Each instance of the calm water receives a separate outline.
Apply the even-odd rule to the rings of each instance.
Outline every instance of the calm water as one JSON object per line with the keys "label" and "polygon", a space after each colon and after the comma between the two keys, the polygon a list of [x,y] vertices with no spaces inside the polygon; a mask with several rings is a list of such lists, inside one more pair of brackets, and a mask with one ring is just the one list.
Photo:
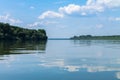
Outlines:
{"label": "calm water", "polygon": [[0,42],[0,80],[119,80],[120,78],[120,41],[118,40],[75,40],[77,41],[71,40],[49,40],[46,42]]}

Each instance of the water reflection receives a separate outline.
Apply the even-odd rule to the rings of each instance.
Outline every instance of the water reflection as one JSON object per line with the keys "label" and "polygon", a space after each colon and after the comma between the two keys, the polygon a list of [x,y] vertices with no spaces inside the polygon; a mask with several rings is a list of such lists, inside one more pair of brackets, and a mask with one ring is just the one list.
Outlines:
{"label": "water reflection", "polygon": [[46,49],[46,41],[23,41],[25,42],[21,41],[23,42],[19,41],[0,41],[0,56],[8,55],[13,54],[21,54],[36,53],[43,53]]}
{"label": "water reflection", "polygon": [[100,60],[98,60],[94,61],[90,59],[86,59],[86,62],[85,60],[84,62],[85,58],[84,60],[82,59],[77,59],[77,62],[79,63],[73,63],[72,65],[72,62],[67,60],[67,61],[63,59],[57,59],[53,60],[49,59],[50,60],[44,60],[44,62],[39,62],[43,64],[39,64],[39,66],[42,66],[50,68],[58,67],[67,71],[71,72],[75,72],[84,70],[84,71],[92,73],[94,72],[98,72],[111,71],[120,71],[120,65],[118,64],[114,64],[117,62],[114,61],[113,63],[113,61],[109,59],[107,60],[106,58],[107,61],[102,62],[102,59],[100,63]]}
{"label": "water reflection", "polygon": [[41,66],[51,68],[58,67],[62,69],[70,72],[74,72],[79,71],[80,67],[80,66],[69,65],[65,65],[67,64],[63,61],[65,60],[60,59],[62,60],[59,59],[58,61],[58,59],[54,61],[44,61],[44,63],[38,65]]}
{"label": "water reflection", "polygon": [[[119,55],[120,49],[119,51],[120,45],[120,40],[74,40],[76,41],[72,40],[74,41],[70,41],[71,45],[67,45],[70,43],[65,42],[66,45],[64,45],[65,50],[60,47],[59,45],[59,49],[57,48],[58,51],[62,49],[64,51],[60,51],[61,53],[55,55],[55,57],[49,58],[48,57],[43,59],[42,60],[39,65],[47,68],[59,68],[60,70],[64,70],[69,72],[72,73],[82,72],[91,73],[110,72],[114,72],[114,77],[115,75],[117,79],[120,79],[120,53]],[[58,56],[64,55],[64,57],[60,57]],[[69,50],[70,51],[65,51],[67,50]],[[65,44],[63,43],[62,43],[60,44]],[[67,53],[67,57],[66,55]],[[94,77],[93,79],[95,79]]]}
{"label": "water reflection", "polygon": [[120,44],[120,40],[72,40],[70,41],[76,45],[84,45],[89,46],[94,45],[98,45],[102,44],[107,45],[116,45]]}
{"label": "water reflection", "polygon": [[[120,41],[118,40],[84,40],[75,40],[77,41],[69,40],[51,40],[47,42],[47,44],[46,46],[46,42],[22,42],[4,42],[0,43],[0,69],[2,69],[0,72],[2,75],[2,72],[10,73],[10,75],[12,71],[14,76],[16,71],[21,75],[24,76],[24,73],[28,74],[32,77],[31,78],[27,80],[33,80],[36,76],[38,79],[47,80],[53,80],[55,76],[51,77],[51,75],[55,75],[57,76],[56,80],[67,80],[68,78],[69,77],[72,77],[68,80],[75,80],[77,76],[78,79],[76,80],[100,80],[101,76],[104,78],[101,80],[111,80],[109,79],[115,80],[120,79]],[[45,52],[47,54],[40,54],[38,53],[43,53]],[[23,54],[21,55],[12,55],[14,54]],[[57,78],[60,77],[63,76],[62,79]],[[22,78],[21,80],[25,80],[27,79]],[[67,74],[68,77],[66,78],[67,77],[63,75],[66,75]],[[92,77],[87,75],[90,75],[88,74],[92,75]],[[3,80],[1,77],[0,75],[0,79]],[[89,77],[87,79],[86,75],[87,76]],[[112,76],[109,75],[113,74],[112,75]],[[48,78],[48,79],[46,78],[47,76]],[[35,54],[30,54],[33,53]],[[10,72],[8,71],[11,70]]]}
{"label": "water reflection", "polygon": [[120,72],[117,72],[116,75],[117,79],[120,79]]}
{"label": "water reflection", "polygon": [[71,40],[71,42],[72,42],[76,45],[83,45],[90,46],[92,42],[92,40]]}

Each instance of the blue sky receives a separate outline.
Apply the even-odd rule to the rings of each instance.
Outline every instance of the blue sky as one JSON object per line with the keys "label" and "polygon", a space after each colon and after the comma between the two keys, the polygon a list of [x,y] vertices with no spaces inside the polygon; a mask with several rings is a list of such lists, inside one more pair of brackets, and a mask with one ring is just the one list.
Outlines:
{"label": "blue sky", "polygon": [[25,28],[36,29],[45,29],[47,32],[48,37],[52,38],[71,37],[75,35],[85,35],[89,34],[94,35],[120,35],[120,0],[0,0],[0,22],[10,23],[11,25],[15,25],[20,26]]}

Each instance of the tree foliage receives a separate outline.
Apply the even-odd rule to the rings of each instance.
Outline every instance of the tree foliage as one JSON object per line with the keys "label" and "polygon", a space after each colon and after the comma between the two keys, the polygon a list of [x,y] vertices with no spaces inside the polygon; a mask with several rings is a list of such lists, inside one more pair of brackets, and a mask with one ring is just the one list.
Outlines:
{"label": "tree foliage", "polygon": [[47,40],[47,38],[46,31],[43,29],[37,29],[39,30],[32,29],[28,29],[22,28],[15,26],[10,25],[7,23],[0,23],[0,40]]}

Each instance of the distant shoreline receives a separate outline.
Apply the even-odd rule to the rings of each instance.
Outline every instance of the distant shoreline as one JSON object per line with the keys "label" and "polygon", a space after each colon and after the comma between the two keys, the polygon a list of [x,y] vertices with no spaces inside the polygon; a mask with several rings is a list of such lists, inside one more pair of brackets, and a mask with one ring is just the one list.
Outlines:
{"label": "distant shoreline", "polygon": [[69,38],[72,40],[120,40],[120,35],[115,35],[103,36],[98,36],[86,35],[82,35],[80,36],[76,36]]}
{"label": "distant shoreline", "polygon": [[70,38],[48,38],[48,40],[70,40]]}

